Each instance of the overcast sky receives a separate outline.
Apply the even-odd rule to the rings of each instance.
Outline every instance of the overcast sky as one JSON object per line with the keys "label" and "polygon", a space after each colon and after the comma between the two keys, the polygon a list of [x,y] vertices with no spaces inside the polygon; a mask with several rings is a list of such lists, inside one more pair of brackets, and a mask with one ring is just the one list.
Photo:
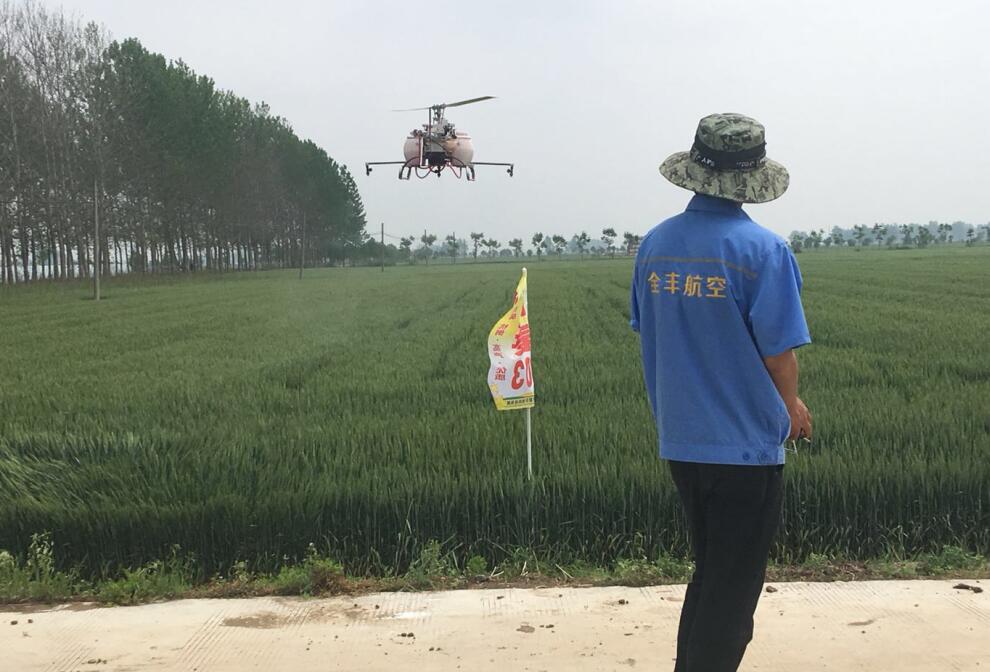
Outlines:
{"label": "overcast sky", "polygon": [[[689,148],[698,119],[711,112],[740,112],[757,118],[767,126],[768,154],[791,170],[791,188],[779,201],[747,208],[755,219],[776,232],[877,222],[990,221],[990,46],[990,3],[973,0],[834,0],[827,2],[756,0],[565,2],[343,1],[204,0],[44,0],[47,4],[105,24],[116,38],[137,37],[150,49],[182,61],[251,101],[265,101],[303,137],[313,139],[354,173],[367,209],[369,230],[377,233],[379,221],[393,235],[481,231],[502,241],[536,232],[599,234],[603,227],[640,233],[683,208],[690,194],[666,182],[656,170],[666,155]],[[413,107],[491,94],[499,99],[448,111],[450,119],[473,136],[476,160],[515,162],[515,178],[496,168],[479,167],[475,184],[444,177],[400,182],[391,166],[364,176],[364,161],[400,159],[404,136],[422,122],[419,113],[392,113],[391,108]]]}

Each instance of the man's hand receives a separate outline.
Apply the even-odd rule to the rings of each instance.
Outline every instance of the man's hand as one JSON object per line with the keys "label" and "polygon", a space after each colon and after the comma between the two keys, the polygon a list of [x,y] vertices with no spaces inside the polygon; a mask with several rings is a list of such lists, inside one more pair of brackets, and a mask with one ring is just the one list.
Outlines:
{"label": "man's hand", "polygon": [[812,417],[810,412],[802,400],[798,397],[794,397],[793,401],[786,406],[790,417],[791,429],[788,440],[792,441],[796,441],[803,438],[810,440],[812,436]]}
{"label": "man's hand", "polygon": [[812,426],[811,415],[804,403],[797,395],[798,385],[798,365],[796,356],[793,350],[788,350],[781,354],[764,358],[765,365],[780,395],[784,402],[790,417],[791,429],[788,440],[795,441],[802,438],[810,440],[812,433]]}

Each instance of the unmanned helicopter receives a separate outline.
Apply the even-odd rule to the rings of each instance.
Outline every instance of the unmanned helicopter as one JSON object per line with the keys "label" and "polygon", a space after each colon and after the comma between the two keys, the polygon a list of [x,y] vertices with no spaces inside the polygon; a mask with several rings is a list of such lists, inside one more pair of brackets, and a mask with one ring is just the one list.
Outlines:
{"label": "unmanned helicopter", "polygon": [[418,178],[423,179],[434,173],[438,178],[446,168],[458,179],[465,175],[468,181],[475,181],[475,166],[506,166],[510,177],[514,172],[514,164],[473,161],[474,151],[470,135],[455,128],[454,124],[444,118],[445,108],[456,107],[493,99],[495,96],[484,96],[451,103],[438,104],[428,107],[394,111],[429,111],[428,123],[423,125],[421,129],[414,129],[407,137],[403,148],[405,161],[366,162],[366,174],[371,175],[373,165],[400,165],[398,177],[408,181],[414,172]]}

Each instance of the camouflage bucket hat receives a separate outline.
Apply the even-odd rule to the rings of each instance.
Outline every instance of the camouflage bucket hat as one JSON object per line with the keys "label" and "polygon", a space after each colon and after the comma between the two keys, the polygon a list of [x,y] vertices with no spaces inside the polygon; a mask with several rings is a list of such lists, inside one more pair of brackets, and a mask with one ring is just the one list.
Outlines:
{"label": "camouflage bucket hat", "polygon": [[764,126],[754,119],[738,114],[712,114],[700,120],[692,149],[688,152],[679,152],[668,157],[659,168],[661,174],[675,185],[699,193],[746,203],[764,203],[780,197],[789,186],[789,173],[783,165],[766,158]]}

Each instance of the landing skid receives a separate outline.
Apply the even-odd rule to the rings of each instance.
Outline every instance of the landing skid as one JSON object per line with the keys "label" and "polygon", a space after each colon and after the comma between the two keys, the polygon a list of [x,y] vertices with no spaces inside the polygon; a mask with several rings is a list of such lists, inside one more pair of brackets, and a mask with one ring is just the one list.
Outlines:
{"label": "landing skid", "polygon": [[366,175],[370,175],[372,171],[372,166],[387,165],[400,165],[398,176],[400,180],[409,180],[414,173],[419,179],[424,179],[432,174],[439,177],[446,168],[458,179],[466,177],[467,181],[476,181],[475,166],[483,165],[490,166],[500,166],[507,167],[507,172],[510,177],[514,175],[514,164],[508,163],[474,162],[466,165],[455,158],[450,158],[443,164],[430,166],[417,158],[403,162],[399,161],[387,162],[372,162],[366,163]]}

